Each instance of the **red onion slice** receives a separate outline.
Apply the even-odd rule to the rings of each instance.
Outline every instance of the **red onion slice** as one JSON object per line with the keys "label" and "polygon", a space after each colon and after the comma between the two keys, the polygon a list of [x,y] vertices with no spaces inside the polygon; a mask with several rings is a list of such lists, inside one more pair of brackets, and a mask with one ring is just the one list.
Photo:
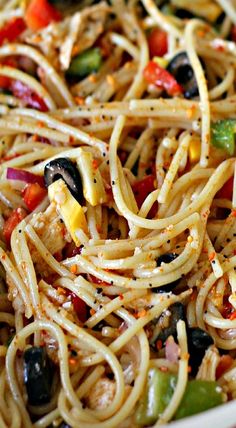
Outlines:
{"label": "red onion slice", "polygon": [[173,336],[169,336],[167,340],[166,339],[165,350],[166,359],[171,362],[174,363],[178,362],[179,354],[179,347],[175,342]]}
{"label": "red onion slice", "polygon": [[44,178],[27,171],[13,168],[8,167],[7,169],[7,173],[6,175],[7,179],[23,181],[27,183],[38,183],[41,187],[45,187]]}

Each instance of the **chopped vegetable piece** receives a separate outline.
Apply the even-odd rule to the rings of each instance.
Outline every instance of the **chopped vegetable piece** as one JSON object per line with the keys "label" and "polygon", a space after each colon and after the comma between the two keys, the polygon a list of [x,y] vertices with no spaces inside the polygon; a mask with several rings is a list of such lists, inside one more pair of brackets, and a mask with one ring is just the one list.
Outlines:
{"label": "chopped vegetable piece", "polygon": [[16,18],[13,18],[9,21],[1,28],[0,29],[0,47],[5,41],[9,42],[12,42],[16,40],[21,33],[26,30],[26,25],[24,19],[20,17]]}
{"label": "chopped vegetable piece", "polygon": [[[169,373],[160,371],[156,368],[151,368],[148,373],[148,377],[146,390],[140,401],[136,411],[135,417],[136,423],[140,426],[145,426],[155,423],[170,402],[176,386],[177,380],[177,376]],[[214,407],[222,403],[222,393],[216,382],[210,381],[193,380],[188,382],[184,395],[175,415],[175,420],[196,414]]]}
{"label": "chopped vegetable piece", "polygon": [[85,77],[93,72],[97,72],[99,69],[102,63],[102,57],[101,52],[99,48],[90,48],[73,58],[69,68],[67,72],[68,76],[81,78]]}
{"label": "chopped vegetable piece", "polygon": [[33,92],[31,88],[20,81],[12,79],[11,82],[9,89],[12,91],[13,95],[25,102],[26,105],[35,109],[37,109],[43,112],[47,112],[48,108],[46,104],[43,99],[39,95],[34,92]]}
{"label": "chopped vegetable piece", "polygon": [[31,0],[31,1],[26,11],[25,18],[27,25],[32,31],[36,31],[47,26],[54,21],[60,21],[62,17],[59,11],[55,8],[46,0]]}
{"label": "chopped vegetable piece", "polygon": [[42,187],[36,182],[37,183],[28,184],[23,191],[23,199],[27,207],[30,211],[34,211],[35,208],[40,204],[47,194],[47,190],[46,189]]}
{"label": "chopped vegetable piece", "polygon": [[236,121],[235,119],[226,119],[224,120],[220,120],[216,122],[211,125],[211,143],[216,147],[224,150],[228,152],[231,157],[234,153],[235,147],[235,136],[234,138]]}
{"label": "chopped vegetable piece", "polygon": [[42,187],[44,187],[44,181],[43,177],[36,175],[28,171],[14,168],[8,167],[7,170],[7,176],[6,174],[7,179],[17,180],[22,181],[28,183],[37,183]]}
{"label": "chopped vegetable piece", "polygon": [[144,77],[147,81],[148,83],[153,84],[160,88],[164,89],[167,93],[167,94],[171,96],[175,96],[179,95],[183,93],[183,90],[174,77],[166,70],[159,66],[156,62],[152,61],[150,61],[144,70]]}
{"label": "chopped vegetable piece", "polygon": [[148,42],[150,54],[151,58],[155,56],[160,57],[164,56],[167,52],[168,50],[168,46],[167,33],[164,31],[157,28],[154,28],[148,37]]}
{"label": "chopped vegetable piece", "polygon": [[172,335],[175,339],[177,338],[177,334],[176,327],[178,321],[181,320],[185,320],[185,310],[184,305],[178,302],[176,303],[175,303],[169,307],[170,315],[168,321],[168,327],[162,329],[159,333],[157,337],[153,338],[155,341],[160,340],[162,343],[164,345],[167,338]]}
{"label": "chopped vegetable piece", "polygon": [[234,311],[234,308],[228,299],[229,299],[229,295],[224,295],[223,300],[223,308],[221,312],[222,316],[226,319],[230,319],[230,318]]}
{"label": "chopped vegetable piece", "polygon": [[167,67],[168,72],[172,74],[180,86],[183,88],[184,97],[188,99],[193,98],[199,94],[198,90],[198,86],[193,69],[188,58],[187,54],[184,52],[180,52],[172,58]]}
{"label": "chopped vegetable piece", "polygon": [[86,218],[82,207],[77,200],[73,197],[64,180],[60,179],[52,183],[48,188],[48,194],[50,201],[55,203],[58,212],[62,218],[65,224],[66,228],[71,235],[73,240],[78,247],[81,243],[79,238],[77,234],[81,228],[86,234],[88,229],[87,224]]}
{"label": "chopped vegetable piece", "polygon": [[226,181],[226,182],[221,189],[217,192],[216,197],[218,198],[222,198],[232,200],[233,192],[233,185],[234,177],[230,177],[230,179]]}
{"label": "chopped vegetable piece", "polygon": [[87,306],[85,302],[79,297],[72,293],[71,296],[72,301],[74,308],[75,311],[80,321],[83,323],[88,319],[88,315]]}
{"label": "chopped vegetable piece", "polygon": [[[157,263],[157,267],[159,267],[164,263],[168,264],[169,263],[176,259],[178,256],[178,254],[174,253],[165,253],[157,258],[156,263]],[[159,293],[165,292],[169,292],[173,290],[178,284],[180,280],[180,278],[168,284],[164,285],[160,287],[153,288],[153,291]]]}
{"label": "chopped vegetable piece", "polygon": [[47,187],[49,186],[54,182],[59,179],[63,179],[71,193],[78,202],[81,203],[83,199],[83,189],[80,174],[78,169],[74,163],[68,158],[58,158],[53,160],[46,164],[44,171],[44,175],[45,181]]}
{"label": "chopped vegetable piece", "polygon": [[229,355],[221,355],[219,363],[216,369],[216,379],[220,378],[225,372],[229,370],[234,362],[233,358]]}
{"label": "chopped vegetable piece", "polygon": [[201,143],[200,139],[196,138],[195,139],[193,138],[190,143],[189,146],[189,160],[191,164],[199,162],[200,157],[201,153]]}
{"label": "chopped vegetable piece", "polygon": [[223,403],[223,398],[221,388],[217,384],[217,382],[211,381],[196,380],[192,380],[187,383],[187,386],[185,392],[179,407],[175,415],[175,419],[179,419],[199,413],[207,410],[217,406]]}
{"label": "chopped vegetable piece", "polygon": [[31,347],[26,350],[24,354],[24,384],[25,382],[28,398],[28,403],[31,405],[37,406],[48,403],[51,398],[51,392],[52,370],[52,364],[46,352],[46,349],[42,347]]}
{"label": "chopped vegetable piece", "polygon": [[25,218],[27,214],[25,210],[22,208],[18,208],[14,210],[13,211],[10,216],[6,221],[3,228],[3,235],[7,243],[9,244],[10,242],[11,235],[16,226]]}
{"label": "chopped vegetable piece", "polygon": [[232,41],[236,42],[236,25],[233,25],[231,31],[231,37]]}
{"label": "chopped vegetable piece", "polygon": [[147,426],[156,422],[156,421],[160,415],[165,409],[170,401],[173,394],[176,383],[176,376],[161,371],[155,368],[151,368],[148,372],[147,384],[145,392],[142,397],[139,403],[136,411],[135,418],[136,423],[140,426]]}
{"label": "chopped vegetable piece", "polygon": [[189,360],[189,364],[191,368],[191,374],[194,375],[196,374],[199,367],[205,354],[205,353],[209,346],[213,344],[214,342],[212,338],[208,333],[203,330],[199,328],[189,328],[187,333],[188,339],[188,347],[190,356]]}
{"label": "chopped vegetable piece", "polygon": [[[132,189],[139,209],[142,205],[146,198],[151,192],[155,190],[155,179],[154,175],[149,175],[138,181],[132,185]],[[155,215],[157,211],[157,203],[154,203],[151,209],[148,214],[148,218],[153,218]]]}

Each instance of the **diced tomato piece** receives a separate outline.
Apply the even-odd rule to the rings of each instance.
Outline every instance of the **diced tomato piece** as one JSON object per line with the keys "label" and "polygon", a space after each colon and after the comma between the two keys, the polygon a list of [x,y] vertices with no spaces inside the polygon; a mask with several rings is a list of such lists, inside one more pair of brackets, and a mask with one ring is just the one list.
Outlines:
{"label": "diced tomato piece", "polygon": [[[132,188],[134,195],[139,209],[142,205],[147,196],[153,191],[155,190],[155,184],[154,186],[155,179],[154,175],[149,175],[138,181],[132,186]],[[154,203],[150,211],[149,210],[148,218],[153,218],[155,215],[157,211],[157,203]]]}
{"label": "diced tomato piece", "polygon": [[10,89],[12,91],[13,95],[19,98],[25,102],[27,106],[37,109],[43,112],[47,112],[48,108],[46,104],[42,98],[37,94],[32,91],[31,88],[26,85],[20,81],[16,80],[11,80]]}
{"label": "diced tomato piece", "polygon": [[104,281],[98,278],[91,274],[89,274],[88,277],[89,281],[91,281],[91,282],[99,285],[110,286],[111,284]]}
{"label": "diced tomato piece", "polygon": [[143,74],[148,83],[153,84],[159,88],[160,88],[164,89],[167,93],[168,95],[173,96],[179,95],[183,93],[183,88],[178,83],[174,77],[165,69],[160,66],[160,65],[153,61],[150,61],[145,68]]}
{"label": "diced tomato piece", "polygon": [[26,11],[25,18],[27,25],[32,31],[36,31],[47,26],[54,21],[60,21],[62,18],[61,13],[46,0],[31,0],[31,1]]}
{"label": "diced tomato piece", "polygon": [[7,22],[0,30],[0,45],[2,45],[5,41],[10,42],[12,42],[17,39],[22,32],[26,30],[26,25],[24,19],[20,17],[16,18],[14,18]]}
{"label": "diced tomato piece", "polygon": [[221,313],[223,317],[223,318],[228,319],[229,319],[234,311],[234,309],[232,305],[229,301],[229,299],[228,301],[229,295],[225,296],[224,295],[223,302],[223,309]]}
{"label": "diced tomato piece", "polygon": [[216,369],[216,379],[220,378],[232,365],[234,361],[232,357],[229,355],[221,355],[219,363]]}
{"label": "diced tomato piece", "polygon": [[164,31],[157,28],[154,28],[148,37],[148,42],[150,54],[151,58],[155,56],[162,57],[167,53],[168,49],[168,44],[167,33]]}
{"label": "diced tomato piece", "polygon": [[33,211],[42,201],[46,195],[47,194],[47,190],[46,189],[41,187],[38,183],[31,183],[33,184],[28,184],[23,191],[23,199],[26,205],[30,211]]}
{"label": "diced tomato piece", "polygon": [[234,177],[231,177],[223,186],[217,193],[216,196],[218,198],[223,198],[227,199],[232,200],[233,190],[233,185]]}
{"label": "diced tomato piece", "polygon": [[77,296],[73,293],[71,293],[71,297],[74,308],[75,311],[79,319],[82,323],[86,322],[86,321],[88,317],[88,312],[86,303],[79,297]]}
{"label": "diced tomato piece", "polygon": [[3,89],[8,89],[10,85],[11,81],[11,79],[9,77],[1,75],[0,78],[0,88]]}
{"label": "diced tomato piece", "polygon": [[25,218],[27,214],[25,210],[22,208],[18,208],[14,210],[13,211],[10,216],[6,221],[3,228],[3,235],[8,245],[10,243],[11,235],[16,226]]}

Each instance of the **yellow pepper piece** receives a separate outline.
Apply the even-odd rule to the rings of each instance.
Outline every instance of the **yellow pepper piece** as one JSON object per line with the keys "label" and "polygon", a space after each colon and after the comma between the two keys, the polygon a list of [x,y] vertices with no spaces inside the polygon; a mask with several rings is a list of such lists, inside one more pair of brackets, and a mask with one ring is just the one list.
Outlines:
{"label": "yellow pepper piece", "polygon": [[162,57],[160,57],[156,56],[152,58],[153,61],[163,68],[166,68],[168,64],[168,60]]}
{"label": "yellow pepper piece", "polygon": [[199,161],[201,152],[201,141],[198,139],[192,139],[189,146],[189,157],[190,163],[196,163]]}
{"label": "yellow pepper piece", "polygon": [[81,243],[77,236],[77,230],[82,229],[86,234],[88,230],[86,218],[82,207],[74,197],[73,197],[65,183],[61,178],[53,183],[48,187],[48,194],[50,201],[55,203],[58,212],[62,218],[64,222],[67,229],[71,235],[73,240],[78,247]]}

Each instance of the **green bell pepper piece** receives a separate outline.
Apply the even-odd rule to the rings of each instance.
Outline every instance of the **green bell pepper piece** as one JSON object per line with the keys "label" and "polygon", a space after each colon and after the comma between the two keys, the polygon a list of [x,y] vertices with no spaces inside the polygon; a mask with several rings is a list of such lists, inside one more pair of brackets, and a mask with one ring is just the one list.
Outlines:
{"label": "green bell pepper piece", "polygon": [[207,410],[222,404],[223,400],[221,389],[215,381],[192,380],[187,383],[185,392],[182,399],[179,407],[175,415],[175,419],[179,419],[199,413]]}
{"label": "green bell pepper piece", "polygon": [[226,119],[224,120],[219,120],[211,125],[211,142],[215,147],[223,149],[227,151],[231,157],[234,153],[235,147],[235,135],[234,137],[235,132],[236,120],[232,119]]}
{"label": "green bell pepper piece", "polygon": [[81,53],[72,59],[72,61],[69,68],[66,73],[68,76],[81,78],[85,77],[91,73],[94,72],[98,71],[100,67],[102,62],[102,58],[100,49],[98,48],[91,48]]}
{"label": "green bell pepper piece", "polygon": [[159,370],[155,368],[151,368],[148,372],[148,376],[146,390],[140,401],[135,416],[136,423],[141,426],[149,425],[155,423],[156,421],[163,412],[169,403],[174,392],[177,380],[176,376]]}
{"label": "green bell pepper piece", "polygon": [[[144,426],[155,423],[168,405],[174,392],[177,382],[177,376],[166,372],[163,372],[156,368],[151,368],[148,373],[148,378],[145,392],[138,405],[135,415],[135,420],[138,426]],[[220,388],[217,388],[217,383],[212,381],[190,380],[192,381],[188,381],[184,395],[175,415],[174,419],[178,419],[199,413],[221,404],[222,402],[222,394]]]}

